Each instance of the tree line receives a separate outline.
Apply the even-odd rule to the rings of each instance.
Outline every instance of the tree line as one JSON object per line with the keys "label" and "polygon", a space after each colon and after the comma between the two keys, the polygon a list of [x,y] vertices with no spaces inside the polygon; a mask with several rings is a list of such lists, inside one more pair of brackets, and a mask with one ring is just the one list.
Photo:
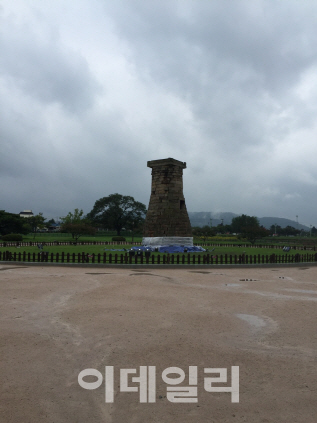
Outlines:
{"label": "tree line", "polygon": [[[77,241],[80,236],[85,235],[93,235],[98,228],[109,230],[115,230],[119,236],[123,228],[127,230],[136,231],[142,231],[142,228],[146,213],[146,206],[132,197],[115,193],[96,201],[92,210],[85,216],[82,209],[76,208],[73,212],[69,212],[66,216],[60,218],[61,223],[60,228],[61,232],[71,233],[74,240]],[[0,234],[3,235],[15,233],[22,234],[35,233],[49,227],[57,222],[52,219],[47,222],[42,213],[27,218],[21,217],[17,214],[9,213],[2,210],[0,213]]]}
{"label": "tree line", "polygon": [[[65,217],[61,217],[60,231],[72,234],[73,238],[76,242],[81,235],[91,235],[95,234],[98,228],[106,230],[115,230],[119,237],[122,229],[129,230],[133,233],[140,233],[146,216],[146,206],[132,197],[115,193],[96,201],[91,211],[85,215],[82,209],[76,208],[73,212],[69,212]],[[219,234],[236,234],[242,238],[246,239],[253,243],[258,239],[271,235],[298,235],[302,232],[290,226],[283,228],[277,225],[272,225],[269,230],[261,226],[257,217],[243,214],[240,216],[234,217],[230,225],[221,224],[215,227],[210,226],[198,227],[193,227],[193,235],[205,238]],[[0,210],[0,236],[13,233],[26,234],[33,232],[35,237],[36,232],[48,228],[56,222],[52,219],[47,222],[42,213],[31,217],[25,218],[21,217],[17,214],[10,213]],[[314,226],[309,234],[316,236],[317,230]]]}
{"label": "tree line", "polygon": [[[260,225],[258,218],[254,216],[250,216],[244,214],[233,218],[231,224],[220,224],[214,227],[206,225],[203,227],[193,227],[193,234],[204,239],[219,234],[237,234],[241,238],[246,239],[253,244],[259,239],[269,236],[287,236],[308,235],[308,233],[287,225],[284,229],[278,225],[272,225],[269,230]],[[309,234],[313,236],[317,236],[317,229],[313,226]]]}

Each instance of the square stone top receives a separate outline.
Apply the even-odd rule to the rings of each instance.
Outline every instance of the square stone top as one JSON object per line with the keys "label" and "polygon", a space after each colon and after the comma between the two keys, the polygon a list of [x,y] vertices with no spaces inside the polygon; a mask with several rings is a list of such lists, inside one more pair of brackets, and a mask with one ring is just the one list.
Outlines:
{"label": "square stone top", "polygon": [[147,167],[152,168],[156,166],[160,166],[171,165],[175,166],[180,167],[183,169],[187,168],[186,167],[186,162],[182,162],[172,158],[167,158],[165,159],[156,160],[148,161],[147,163]]}

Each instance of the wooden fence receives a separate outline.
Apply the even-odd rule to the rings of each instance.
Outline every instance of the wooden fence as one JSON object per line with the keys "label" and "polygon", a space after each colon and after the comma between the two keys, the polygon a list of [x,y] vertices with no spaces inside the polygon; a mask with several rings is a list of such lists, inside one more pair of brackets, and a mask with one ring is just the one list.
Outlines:
{"label": "wooden fence", "polygon": [[317,262],[317,253],[293,254],[248,255],[244,254],[236,255],[216,255],[199,253],[173,254],[162,254],[136,253],[133,255],[127,252],[122,254],[114,253],[93,254],[81,253],[56,253],[42,252],[34,253],[5,251],[0,253],[0,261],[21,262],[66,263],[93,263],[116,264],[186,264],[258,264],[281,263],[302,263]]}
{"label": "wooden fence", "polygon": [[[107,246],[116,245],[124,246],[127,245],[132,245],[136,246],[141,245],[141,242],[137,242],[117,241],[118,242],[110,241],[94,241],[82,242],[80,241],[76,242],[62,241],[42,242],[36,241],[18,242],[14,241],[10,242],[9,241],[5,242],[0,242],[0,247],[23,247],[36,246],[40,244],[44,246],[67,246],[78,245],[76,246],[85,245],[109,245]],[[230,243],[194,243],[194,245],[200,246],[208,248],[223,247],[230,247],[253,248],[259,248],[280,249],[282,248],[281,244],[256,244],[252,245],[243,243],[244,244]],[[287,244],[291,250],[305,250],[316,251],[316,245],[291,245]]]}

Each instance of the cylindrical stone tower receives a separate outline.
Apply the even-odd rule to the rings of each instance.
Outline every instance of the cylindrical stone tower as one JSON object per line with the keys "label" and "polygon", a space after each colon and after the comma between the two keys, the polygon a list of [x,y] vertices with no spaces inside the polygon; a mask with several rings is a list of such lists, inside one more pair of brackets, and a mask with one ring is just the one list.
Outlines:
{"label": "cylindrical stone tower", "polygon": [[185,203],[185,199],[183,193],[183,181],[182,179],[183,171],[186,167],[186,163],[168,157],[167,159],[148,161],[146,165],[152,169],[152,181],[150,201],[145,221],[143,235],[142,245],[193,245],[193,241],[191,227]]}

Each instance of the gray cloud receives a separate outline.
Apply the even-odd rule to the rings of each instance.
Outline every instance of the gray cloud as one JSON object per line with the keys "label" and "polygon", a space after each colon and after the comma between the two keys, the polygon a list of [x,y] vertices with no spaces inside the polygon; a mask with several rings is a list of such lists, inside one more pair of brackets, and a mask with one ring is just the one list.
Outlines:
{"label": "gray cloud", "polygon": [[100,0],[56,1],[29,2],[4,0],[1,13],[2,39],[2,53],[0,65],[0,107],[2,112],[0,170],[2,185],[1,208],[15,213],[26,207],[42,212],[48,217],[58,217],[77,207],[89,211],[97,199],[115,192],[130,195],[147,204],[149,198],[151,177],[146,161],[170,156],[188,163],[184,174],[184,189],[189,211],[229,211],[263,216],[272,215],[294,219],[297,214],[302,223],[317,225],[315,192],[317,183],[315,160],[317,130],[315,120],[317,105],[317,32],[315,22],[317,6],[313,1],[297,2],[253,1],[226,2],[220,1],[128,1],[104,2]]}

